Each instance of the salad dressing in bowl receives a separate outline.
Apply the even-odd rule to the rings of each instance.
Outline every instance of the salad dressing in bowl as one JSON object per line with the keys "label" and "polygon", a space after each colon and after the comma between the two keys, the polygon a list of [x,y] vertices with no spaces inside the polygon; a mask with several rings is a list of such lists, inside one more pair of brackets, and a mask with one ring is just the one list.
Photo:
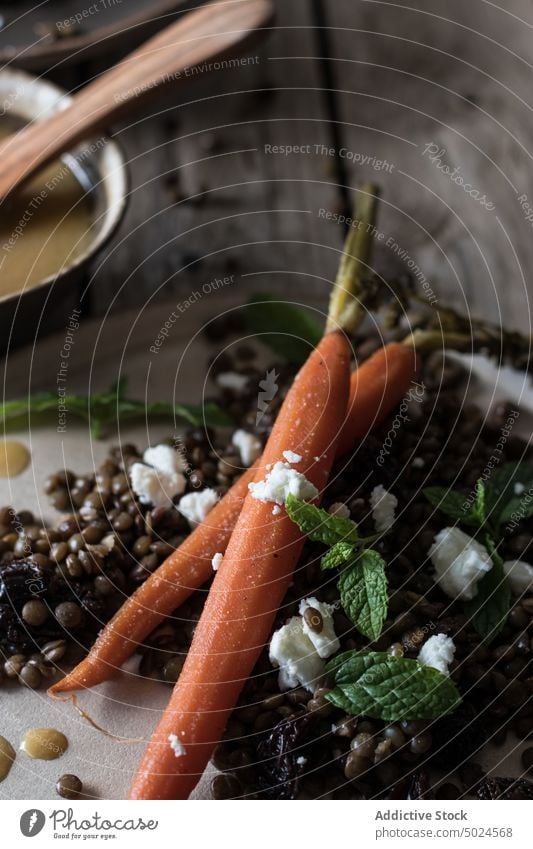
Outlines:
{"label": "salad dressing in bowl", "polygon": [[[3,205],[0,223],[0,297],[20,292],[61,271],[70,265],[89,248],[93,238],[94,211],[91,195],[87,193],[81,182],[81,170],[72,156],[65,155],[62,159],[50,164],[33,179],[19,188]],[[0,120],[0,141],[20,129],[22,122],[4,115]]]}

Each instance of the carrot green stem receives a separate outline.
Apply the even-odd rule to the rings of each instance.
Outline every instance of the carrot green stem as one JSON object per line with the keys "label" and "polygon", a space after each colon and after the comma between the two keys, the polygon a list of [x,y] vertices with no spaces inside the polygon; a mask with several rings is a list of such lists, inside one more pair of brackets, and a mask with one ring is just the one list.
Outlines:
{"label": "carrot green stem", "polygon": [[418,353],[428,352],[445,348],[460,351],[467,351],[476,347],[474,337],[466,333],[451,332],[444,332],[436,330],[428,330],[416,329],[403,340],[403,344],[414,347]]}
{"label": "carrot green stem", "polygon": [[379,194],[376,186],[370,183],[364,183],[358,191],[358,198],[354,215],[354,221],[347,235],[336,279],[331,293],[326,329],[326,333],[342,330],[352,335],[364,318],[362,277],[367,268],[371,255]]}

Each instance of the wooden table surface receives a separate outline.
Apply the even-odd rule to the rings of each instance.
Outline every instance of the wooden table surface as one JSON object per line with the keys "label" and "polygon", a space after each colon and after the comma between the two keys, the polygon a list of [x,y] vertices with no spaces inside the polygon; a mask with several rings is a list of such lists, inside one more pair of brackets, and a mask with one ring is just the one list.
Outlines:
{"label": "wooden table surface", "polygon": [[[527,203],[533,206],[532,121],[533,3],[528,0],[509,0],[502,9],[487,0],[416,0],[408,4],[378,0],[276,0],[277,23],[247,61],[233,68],[198,75],[190,84],[167,94],[149,113],[115,130],[114,135],[124,148],[132,170],[129,210],[115,239],[93,269],[83,305],[86,313],[102,314],[176,295],[183,297],[213,279],[234,274],[245,290],[279,291],[291,298],[305,300],[306,293],[325,293],[334,274],[345,228],[334,216],[348,212],[353,200],[353,187],[370,178],[380,185],[383,195],[374,262],[380,270],[420,271],[441,299],[524,330],[529,328],[530,267],[533,259],[532,221],[527,221]],[[79,69],[54,72],[55,80],[87,79],[103,65],[89,62]]]}

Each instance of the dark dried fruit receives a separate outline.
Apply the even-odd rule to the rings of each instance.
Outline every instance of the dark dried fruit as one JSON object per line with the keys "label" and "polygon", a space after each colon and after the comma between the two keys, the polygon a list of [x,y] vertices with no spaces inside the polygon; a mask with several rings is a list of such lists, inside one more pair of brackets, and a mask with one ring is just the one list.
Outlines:
{"label": "dark dried fruit", "polygon": [[495,777],[491,778],[486,778],[479,786],[476,794],[478,799],[485,800],[533,800],[533,783],[526,780],[500,777]]}
{"label": "dark dried fruit", "polygon": [[433,794],[430,790],[429,783],[429,778],[427,772],[422,770],[417,770],[395,784],[389,795],[389,799],[404,799],[408,800],[429,799],[433,798]]}
{"label": "dark dried fruit", "polygon": [[14,561],[0,563],[0,603],[10,604],[18,608],[33,597],[42,595],[48,588],[52,571],[34,563],[30,557]]}
{"label": "dark dried fruit", "polygon": [[0,604],[0,642],[2,646],[6,648],[8,652],[30,651],[34,651],[34,642],[21,623],[15,611],[8,604]]}
{"label": "dark dried fruit", "polygon": [[261,766],[258,778],[259,791],[262,798],[277,799],[294,799],[298,789],[298,778],[304,766],[296,762],[301,757],[308,757],[308,749],[313,740],[313,732],[319,720],[317,715],[313,713],[300,713],[279,722],[259,745],[258,750]]}
{"label": "dark dried fruit", "polygon": [[429,778],[427,773],[423,770],[417,770],[411,777],[407,798],[409,800],[427,799],[432,797],[429,791]]}

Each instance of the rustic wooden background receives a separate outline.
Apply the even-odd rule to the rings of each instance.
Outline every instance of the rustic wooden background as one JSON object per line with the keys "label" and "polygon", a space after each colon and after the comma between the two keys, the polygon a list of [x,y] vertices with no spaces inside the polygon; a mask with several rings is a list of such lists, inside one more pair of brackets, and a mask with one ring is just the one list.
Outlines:
{"label": "rustic wooden background", "polygon": [[[318,211],[347,212],[353,200],[353,187],[371,178],[383,189],[380,228],[407,255],[402,259],[377,239],[375,261],[379,269],[405,269],[409,258],[418,264],[439,296],[476,313],[528,330],[530,322],[528,297],[533,250],[532,228],[518,198],[524,194],[533,206],[532,121],[533,3],[529,0],[508,0],[503,9],[488,0],[410,0],[409,5],[390,0],[276,0],[277,19],[249,65],[201,76],[186,87],[170,93],[147,114],[113,131],[130,161],[132,183],[129,209],[117,236],[93,269],[84,303],[95,314],[147,304],[178,293],[184,296],[206,281],[233,272],[250,288],[265,289],[304,299],[307,292],[327,292],[345,231],[341,224],[321,218]],[[441,158],[495,208],[489,210],[431,162],[424,150],[429,143],[445,150]],[[102,69],[102,59],[51,74],[70,88]],[[311,153],[268,154],[265,145],[309,145]],[[386,160],[389,166],[374,170],[371,159]]]}

